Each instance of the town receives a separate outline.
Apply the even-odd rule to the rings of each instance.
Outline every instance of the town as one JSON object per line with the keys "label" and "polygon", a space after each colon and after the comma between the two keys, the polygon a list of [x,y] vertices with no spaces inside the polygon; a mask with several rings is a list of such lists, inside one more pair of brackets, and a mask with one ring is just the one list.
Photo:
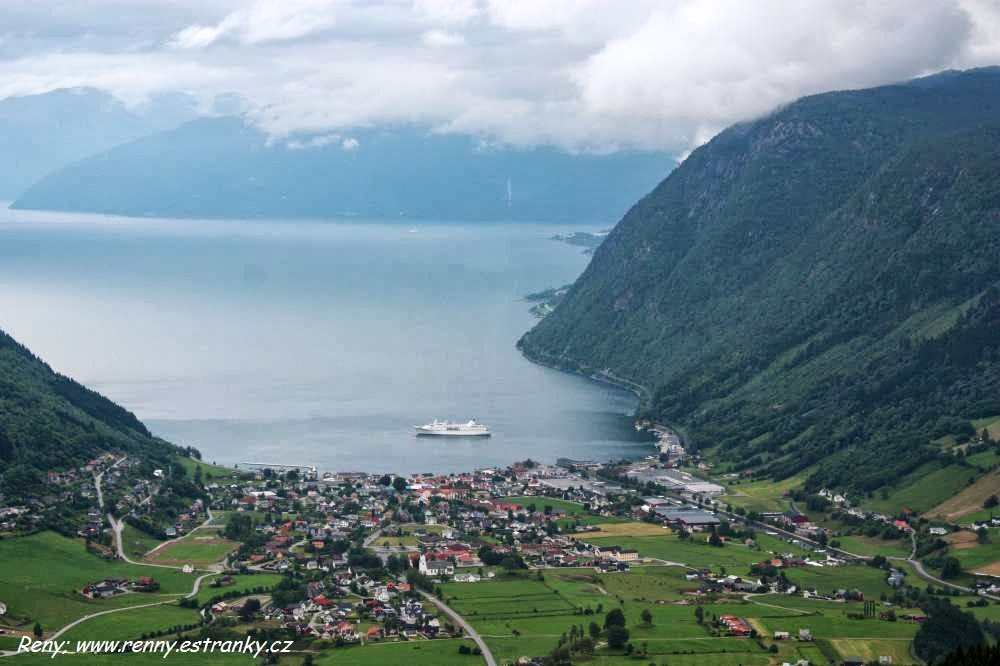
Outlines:
{"label": "town", "polygon": [[[480,659],[490,663],[550,664],[633,657],[677,663],[912,663],[908,645],[927,622],[927,598],[956,600],[990,627],[1000,588],[990,575],[928,573],[917,551],[959,532],[988,536],[998,519],[983,519],[963,527],[905,512],[866,511],[843,495],[823,488],[811,495],[796,491],[767,499],[744,492],[762,482],[726,473],[686,453],[672,432],[659,428],[656,457],[612,463],[562,459],[555,465],[526,460],[507,466],[446,475],[321,473],[312,466],[258,463],[230,469],[183,457],[160,467],[126,454],[107,454],[76,469],[48,474],[45,493],[25,504],[0,508],[1,551],[24,543],[58,564],[54,551],[82,542],[82,553],[73,555],[77,583],[75,609],[47,610],[1,585],[0,648],[12,645],[25,634],[46,638],[78,635],[89,624],[115,638],[287,636],[294,641],[296,657],[309,664],[336,652],[338,663],[371,663],[376,645],[394,660]],[[100,616],[69,629],[58,624],[94,604]],[[134,626],[119,628],[110,620],[131,607]],[[786,510],[768,510],[768,501],[781,501]]]}

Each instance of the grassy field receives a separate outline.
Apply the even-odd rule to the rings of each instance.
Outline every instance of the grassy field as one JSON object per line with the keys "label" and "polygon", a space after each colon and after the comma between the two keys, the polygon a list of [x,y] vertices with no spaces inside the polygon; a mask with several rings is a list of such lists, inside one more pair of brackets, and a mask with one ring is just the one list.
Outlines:
{"label": "grassy field", "polygon": [[[955,556],[961,563],[963,570],[971,572],[981,572],[991,575],[1000,575],[1000,531],[990,530],[990,542],[985,544],[979,544],[972,538],[960,543],[953,544],[949,550],[949,554]],[[960,532],[949,535],[949,542],[958,535],[969,535],[965,532]]]}
{"label": "grassy field", "polygon": [[648,536],[622,537],[611,539],[595,536],[591,533],[581,533],[577,538],[584,541],[593,541],[602,545],[616,545],[637,550],[641,556],[675,562],[694,567],[710,567],[716,569],[721,566],[733,571],[745,572],[750,564],[758,562],[770,556],[768,551],[751,549],[739,542],[730,542],[723,548],[712,547],[705,542],[705,533],[694,533],[689,540],[680,540],[677,535],[665,531],[661,536]]}
{"label": "grassy field", "polygon": [[876,537],[868,537],[855,535],[836,537],[840,542],[840,547],[849,552],[861,555],[874,555],[881,554],[886,556],[903,557],[909,556],[911,549],[910,541],[896,540],[886,540]]}
{"label": "grassy field", "polygon": [[[71,539],[49,532],[0,540],[0,597],[8,606],[8,615],[3,619],[13,627],[31,617],[29,625],[38,620],[46,631],[51,631],[80,616],[109,608],[146,603],[164,598],[164,594],[189,593],[194,577],[173,570],[129,564],[121,561],[106,561],[86,552],[82,541]],[[104,600],[88,600],[78,593],[84,585],[109,577],[134,578],[141,575],[152,575],[160,584],[160,594],[131,593]]]}
{"label": "grassy field", "polygon": [[236,470],[226,467],[212,464],[184,456],[178,456],[177,460],[182,467],[186,470],[189,477],[193,478],[195,474],[196,469],[200,468],[203,482],[207,484],[213,482],[221,482],[239,477],[240,473]]}
{"label": "grassy field", "polygon": [[[970,520],[969,515],[984,512],[983,503],[990,495],[1000,495],[1000,474],[994,473],[988,473],[979,478],[975,483],[966,487],[937,505],[928,512],[928,517],[937,518],[951,522],[955,522],[961,519]],[[985,510],[987,516],[990,510]]]}
{"label": "grassy field", "polygon": [[568,515],[582,515],[588,513],[582,504],[570,501],[542,496],[513,496],[503,498],[499,501],[516,504],[526,507],[534,505],[537,511],[543,511],[546,506],[562,510]]}
{"label": "grassy field", "polygon": [[[174,666],[226,666],[237,665],[246,666],[259,662],[263,659],[255,661],[246,655],[228,654],[213,654],[208,660],[204,654],[182,654],[174,651],[166,661],[161,653],[129,654],[79,655],[72,654],[60,655],[55,663],[101,666],[115,666],[122,664],[145,666],[168,663]],[[44,664],[52,664],[53,660],[49,654],[18,654],[16,662],[18,666],[38,666]],[[289,655],[282,655],[282,666],[299,664],[297,657],[289,658]]]}
{"label": "grassy field", "polygon": [[[857,654],[860,643],[871,647],[860,655],[892,655],[895,663],[908,663],[908,645],[918,626],[911,623],[851,619],[848,614],[861,612],[862,603],[839,603],[778,594],[724,597],[714,602],[702,601],[705,616],[732,614],[746,619],[768,639],[774,631],[796,632],[807,627],[821,643],[780,642],[778,656],[770,656],[752,640],[712,635],[707,626],[697,623],[692,595],[699,585],[683,577],[690,570],[676,566],[635,566],[628,574],[601,574],[586,568],[546,570],[541,581],[533,574],[471,585],[449,584],[442,586],[447,602],[483,633],[499,661],[511,662],[522,656],[541,656],[552,650],[561,635],[575,625],[585,628],[591,620],[600,623],[612,607],[624,611],[633,646],[646,646],[649,654],[638,663],[701,664],[765,664],[805,658],[820,664],[828,663],[820,648],[842,657]],[[836,567],[804,567],[786,571],[792,582],[828,593],[840,588],[861,589],[870,600],[889,590],[884,571],[863,565]],[[760,559],[760,552],[733,545],[720,549],[661,538],[635,537],[631,541],[652,541],[664,559],[700,559],[702,555],[715,562],[728,561],[732,572],[744,573],[746,562]],[[626,665],[637,660],[600,649],[586,664]],[[640,620],[644,609],[649,611],[653,620],[648,626]]]}
{"label": "grassy field", "polygon": [[322,666],[380,666],[384,664],[404,664],[411,666],[480,666],[483,662],[483,657],[474,655],[461,655],[458,651],[460,645],[475,647],[472,641],[457,639],[432,640],[374,643],[363,646],[330,651],[315,659],[315,663]]}
{"label": "grassy field", "polygon": [[602,539],[620,537],[651,536],[664,536],[672,533],[669,530],[658,524],[631,521],[629,522],[603,523],[596,525],[599,531],[595,531],[583,533],[587,539]]}
{"label": "grassy field", "polygon": [[837,567],[799,567],[787,569],[786,574],[789,580],[798,585],[810,588],[815,588],[822,593],[828,593],[838,589],[860,589],[868,599],[878,599],[880,593],[891,590],[886,581],[887,574],[883,570],[862,564]]}
{"label": "grassy field", "polygon": [[925,473],[908,475],[900,486],[884,499],[878,498],[867,501],[865,506],[882,512],[893,513],[904,507],[920,512],[926,512],[941,504],[950,498],[958,494],[969,485],[969,479],[978,475],[975,470],[957,465],[951,465]]}
{"label": "grassy field", "polygon": [[221,561],[227,555],[238,547],[239,543],[220,538],[215,529],[194,530],[180,540],[165,545],[150,554],[146,559],[150,563],[180,565],[186,563],[202,568]]}
{"label": "grassy field", "polygon": [[122,532],[123,548],[126,554],[133,559],[140,559],[149,551],[156,547],[162,542],[154,537],[130,525],[125,524]]}
{"label": "grassy field", "polygon": [[138,639],[145,633],[198,622],[199,615],[197,610],[182,608],[174,603],[132,609],[90,619],[76,626],[61,637],[62,640],[119,639]]}
{"label": "grassy field", "polygon": [[413,524],[405,524],[393,527],[393,531],[399,530],[402,534],[388,534],[381,536],[373,541],[372,545],[376,547],[394,547],[398,546],[409,547],[414,547],[419,544],[419,533],[432,534],[440,534],[448,528],[442,525],[430,525],[411,523]]}
{"label": "grassy field", "polygon": [[829,643],[839,654],[842,658],[850,656],[859,656],[867,662],[876,662],[880,656],[890,656],[893,664],[903,664],[910,663],[914,660],[910,653],[909,646],[911,638],[882,639],[858,638],[830,639]]}
{"label": "grassy field", "polygon": [[743,508],[748,511],[769,512],[775,512],[787,510],[789,506],[788,500],[783,497],[784,493],[801,485],[805,477],[801,474],[779,481],[762,481],[734,483],[726,482],[726,494],[718,499],[721,503]]}
{"label": "grassy field", "polygon": [[233,576],[233,583],[225,586],[215,587],[211,585],[212,581],[220,577],[218,576],[207,579],[202,583],[197,596],[198,603],[203,604],[215,597],[235,591],[247,591],[259,587],[270,588],[277,584],[283,577],[279,574],[251,574]]}
{"label": "grassy field", "polygon": [[978,432],[985,428],[986,428],[993,440],[1000,440],[1000,416],[995,416],[981,419],[973,420],[972,424],[976,431]]}

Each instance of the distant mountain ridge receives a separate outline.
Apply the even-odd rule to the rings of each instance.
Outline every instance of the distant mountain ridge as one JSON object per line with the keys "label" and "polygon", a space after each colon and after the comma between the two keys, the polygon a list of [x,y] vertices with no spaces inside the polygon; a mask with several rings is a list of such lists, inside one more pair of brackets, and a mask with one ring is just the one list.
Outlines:
{"label": "distant mountain ridge", "polygon": [[810,485],[830,484],[870,492],[944,452],[929,445],[931,434],[973,418],[1000,414],[1000,339],[995,335],[1000,315],[1000,69],[990,68],[943,74],[868,90],[835,92],[804,98],[756,121],[733,126],[696,151],[620,221],[561,304],[518,343],[530,358],[571,370],[634,381],[646,388],[645,412],[680,426],[694,445],[711,449],[735,466],[785,476],[810,468]]}
{"label": "distant mountain ridge", "polygon": [[0,100],[0,199],[14,199],[33,183],[53,170],[130,140],[176,126],[193,118],[195,114],[194,102],[183,94],[158,95],[140,108],[130,109],[108,93],[91,88],[57,89],[44,94],[10,97]]}
{"label": "distant mountain ridge", "polygon": [[61,470],[80,465],[108,451],[141,454],[150,462],[160,461],[165,463],[170,456],[182,452],[179,448],[152,436],[146,427],[132,413],[96,392],[53,370],[25,347],[0,330],[0,493],[8,499],[30,495],[39,491],[45,470]]}
{"label": "distant mountain ridge", "polygon": [[133,141],[58,170],[41,179],[14,202],[17,208],[174,217],[285,218],[322,218],[339,217],[479,220],[602,221],[618,218],[630,203],[653,187],[674,165],[674,159],[662,153],[569,154],[552,148],[519,149],[489,145],[472,136],[436,134],[418,127],[364,129],[344,133],[274,139],[237,117],[197,119],[178,128]]}

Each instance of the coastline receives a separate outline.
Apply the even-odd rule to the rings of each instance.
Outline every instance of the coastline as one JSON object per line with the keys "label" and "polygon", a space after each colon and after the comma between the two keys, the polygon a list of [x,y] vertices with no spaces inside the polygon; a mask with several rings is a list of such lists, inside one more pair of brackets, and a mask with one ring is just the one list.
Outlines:
{"label": "coastline", "polygon": [[676,425],[664,420],[660,417],[641,416],[644,410],[651,408],[652,392],[646,387],[636,382],[617,377],[607,372],[589,372],[583,369],[588,367],[579,361],[564,359],[562,363],[548,360],[545,356],[534,350],[528,349],[523,337],[515,344],[517,348],[526,359],[538,365],[563,372],[580,376],[597,383],[613,386],[628,391],[637,397],[639,403],[632,415],[637,421],[644,420],[649,422],[651,430],[663,429],[676,436],[682,446],[687,449],[690,441],[688,436],[684,430]]}

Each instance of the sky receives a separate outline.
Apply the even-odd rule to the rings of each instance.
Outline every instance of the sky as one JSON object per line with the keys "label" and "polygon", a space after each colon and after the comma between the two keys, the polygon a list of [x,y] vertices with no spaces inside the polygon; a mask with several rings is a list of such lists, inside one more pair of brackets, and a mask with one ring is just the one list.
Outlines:
{"label": "sky", "polygon": [[137,107],[159,92],[190,93],[204,112],[240,111],[274,136],[320,133],[388,123],[419,123],[439,131],[469,133],[488,140],[523,146],[549,144],[575,151],[634,149],[686,152],[731,123],[754,118],[808,93],[889,83],[942,70],[1000,64],[1000,0],[552,0],[86,0],[4,0],[0,5],[0,98],[79,86],[98,87]]}

